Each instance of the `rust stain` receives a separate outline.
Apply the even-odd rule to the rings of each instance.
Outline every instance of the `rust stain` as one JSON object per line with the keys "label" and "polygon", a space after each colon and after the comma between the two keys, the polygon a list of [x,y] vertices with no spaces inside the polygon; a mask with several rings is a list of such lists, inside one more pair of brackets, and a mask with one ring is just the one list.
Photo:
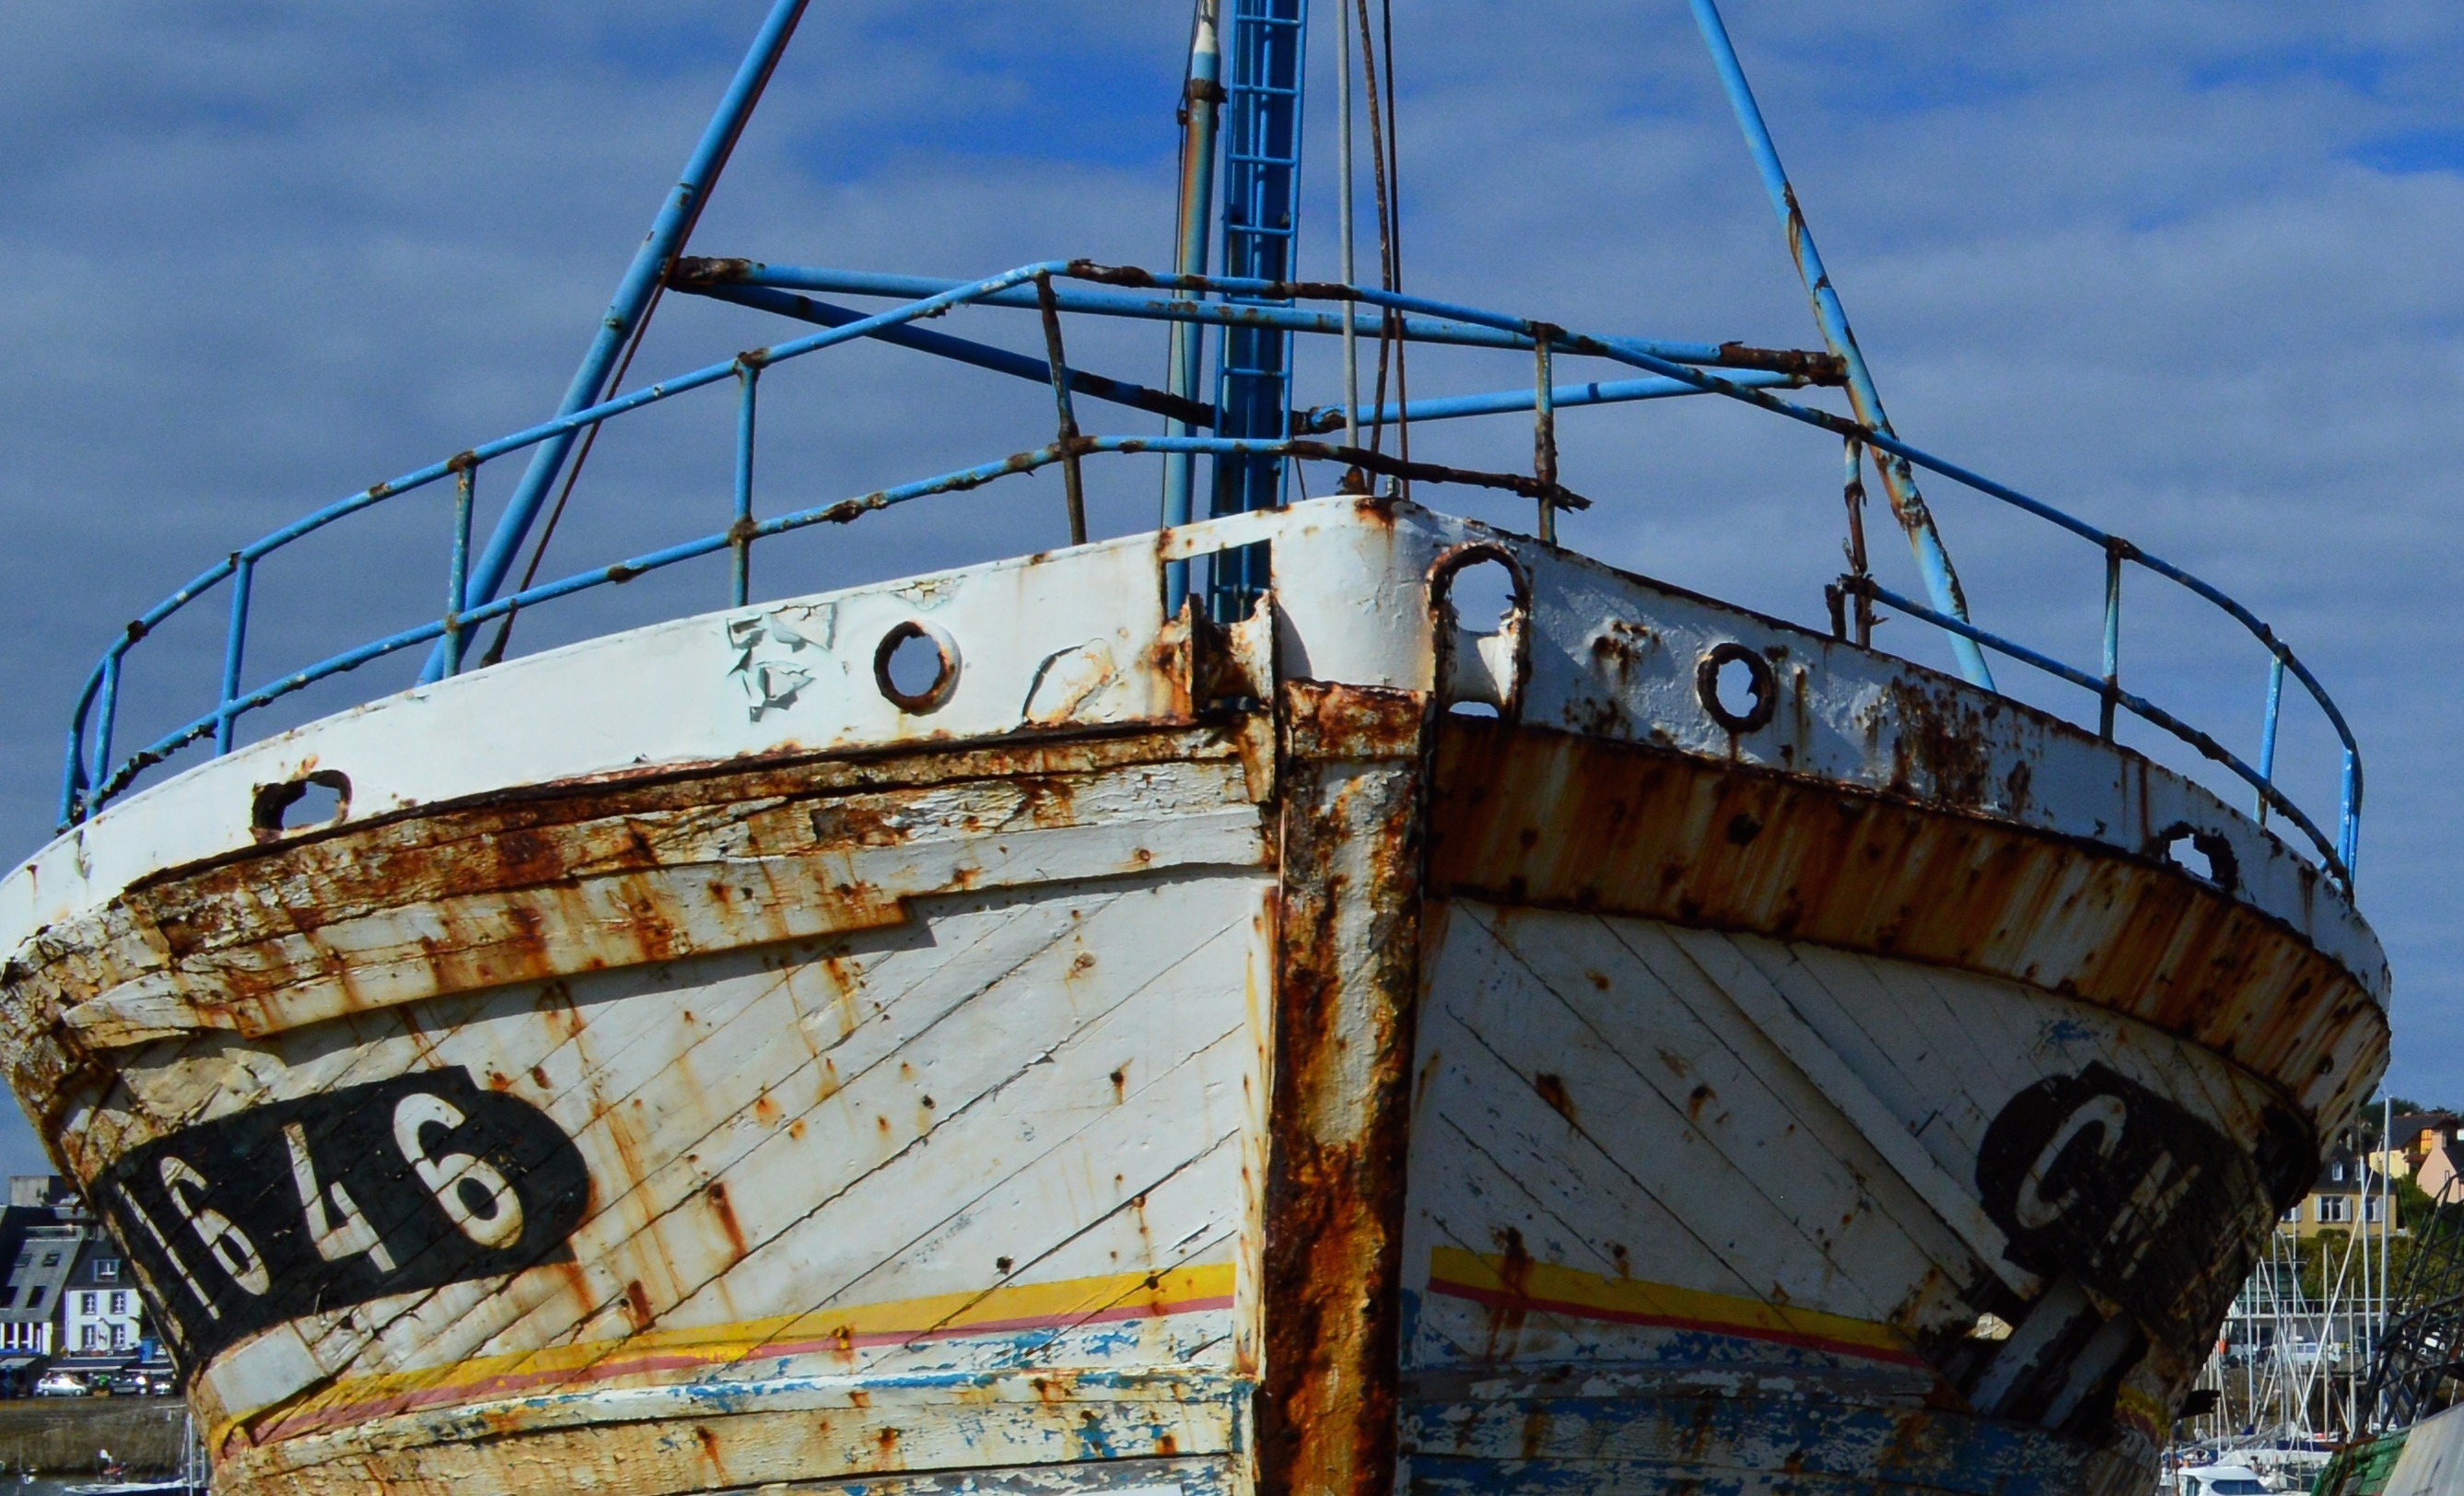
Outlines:
{"label": "rust stain", "polygon": [[1521,1458],[1526,1461],[1535,1461],[1541,1458],[1546,1445],[1551,1419],[1544,1406],[1534,1406],[1526,1413],[1521,1429],[1520,1447]]}
{"label": "rust stain", "polygon": [[[2387,1042],[2385,1016],[2351,975],[2294,932],[2171,865],[1920,802],[1646,747],[1449,716],[1439,726],[1430,861],[1432,886],[1448,893],[1772,935],[2018,979],[2105,1007],[2207,1047],[2274,1081],[2316,1117],[2338,1108]],[[1949,747],[1911,749],[1926,777],[1960,788],[1963,763]]]}
{"label": "rust stain", "polygon": [[1272,1496],[1385,1496],[1395,1462],[1401,1230],[1418,962],[1426,699],[1416,693],[1292,682],[1281,693],[1281,876],[1275,914],[1278,940],[1262,1286],[1265,1379],[1259,1399],[1259,1487]]}
{"label": "rust stain", "polygon": [[1533,1088],[1542,1100],[1571,1124],[1577,1122],[1575,1106],[1561,1076],[1551,1072],[1539,1072],[1533,1078]]}
{"label": "rust stain", "polygon": [[[560,978],[575,970],[674,959],[703,948],[693,930],[722,930],[733,946],[801,935],[782,916],[849,929],[904,920],[898,902],[859,882],[779,888],[777,866],[714,881],[710,857],[789,859],[822,846],[889,845],[905,836],[897,811],[902,802],[952,783],[1026,783],[1027,817],[1040,825],[1068,817],[1074,781],[1152,762],[1246,762],[1245,726],[1230,721],[1193,728],[1149,725],[1052,739],[676,766],[509,791],[311,828],[210,860],[152,874],[122,891],[113,919],[149,934],[144,959],[165,963],[203,1023],[253,1035],[280,1030],[285,995],[310,984],[341,995],[345,1012],[369,1001],[358,989],[364,964],[332,928],[418,906],[429,934],[407,947],[434,993]],[[9,977],[53,1012],[139,973],[111,970],[106,949],[83,950],[66,929],[55,959]],[[398,995],[411,971],[395,961],[387,978]]]}
{"label": "rust stain", "polygon": [[705,1187],[703,1193],[730,1245],[732,1262],[743,1260],[750,1250],[744,1232],[730,1203],[725,1183],[715,1179]]}
{"label": "rust stain", "polygon": [[1529,1313],[1529,1282],[1534,1264],[1519,1229],[1509,1226],[1496,1234],[1501,1255],[1499,1273],[1503,1290],[1500,1302],[1486,1309],[1487,1335],[1485,1357],[1493,1361],[1511,1357]]}

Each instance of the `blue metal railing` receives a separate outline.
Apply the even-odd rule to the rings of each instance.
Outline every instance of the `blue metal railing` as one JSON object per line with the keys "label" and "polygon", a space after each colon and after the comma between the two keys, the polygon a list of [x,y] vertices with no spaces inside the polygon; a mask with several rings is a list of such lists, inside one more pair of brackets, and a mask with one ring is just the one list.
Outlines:
{"label": "blue metal railing", "polygon": [[[2349,887],[2357,852],[2363,784],[2358,746],[2347,721],[2308,668],[2255,614],[2210,583],[2087,522],[1879,430],[1775,392],[1837,374],[1813,355],[1586,334],[1528,319],[1369,288],[1199,275],[1163,275],[1053,260],[958,284],[728,261],[742,280],[913,297],[873,315],[828,311],[833,325],[622,393],[349,495],[236,550],[134,621],[91,671],[73,715],[63,773],[62,825],[83,821],[154,765],[210,736],[219,753],[234,745],[238,719],[311,684],[413,647],[436,645],[446,675],[460,671],[471,629],[517,611],[710,554],[731,552],[730,601],[749,602],[755,541],[1096,454],[1201,454],[1221,462],[1325,460],[1425,481],[1479,484],[1525,495],[1550,512],[1585,506],[1546,470],[1531,476],[1447,469],[1295,437],[1080,435],[1066,392],[1108,389],[1097,398],[1142,404],[1137,387],[1067,368],[1053,321],[1062,313],[1247,322],[1316,333],[1398,324],[1409,339],[1609,360],[1650,377],[1429,399],[1355,414],[1362,423],[1532,410],[1545,422],[1566,407],[1709,393],[1747,404],[1868,446],[2065,529],[2101,548],[2107,567],[2103,672],[2084,671],[1857,576],[1846,583],[1863,597],[2089,691],[2100,699],[2100,731],[2110,739],[2116,711],[2127,711],[2222,765],[2254,788],[2261,822],[2272,812],[2300,829],[2331,874]],[[1056,387],[1061,429],[1054,442],[1005,458],[762,520],[753,515],[757,395],[764,369],[862,338],[901,341],[915,321],[968,304],[1037,308],[1047,320],[1046,359],[1023,362]],[[472,592],[472,516],[477,481],[488,463],[702,387],[731,381],[737,390],[732,522],[726,529],[479,603]],[[451,477],[455,495],[445,608],[439,616],[244,690],[246,647],[257,561],[352,515]],[[2271,658],[2265,723],[2255,768],[2198,729],[2120,684],[2121,572],[2135,564],[2203,598],[2248,629]],[[225,581],[231,589],[219,692],[213,707],[117,761],[113,756],[123,660],[164,622]],[[2342,791],[2332,837],[2274,781],[2283,684],[2288,673],[2316,701],[2343,745]],[[1340,408],[1292,412],[1287,429],[1309,433],[1341,425]],[[1126,285],[1176,295],[1147,297],[1089,288]],[[1212,426],[1219,416],[1205,408],[1186,413]],[[1333,301],[1332,312],[1296,304]]]}

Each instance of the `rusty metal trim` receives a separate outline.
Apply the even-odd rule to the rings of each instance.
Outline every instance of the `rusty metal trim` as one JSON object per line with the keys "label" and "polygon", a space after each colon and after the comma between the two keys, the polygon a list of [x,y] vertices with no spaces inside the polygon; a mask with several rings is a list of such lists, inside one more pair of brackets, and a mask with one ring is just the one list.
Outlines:
{"label": "rusty metal trim", "polygon": [[1283,766],[1282,854],[1261,1287],[1265,1341],[1258,1420],[1259,1491],[1273,1496],[1388,1496],[1396,1473],[1406,1169],[1419,957],[1432,696],[1411,692],[1289,682],[1280,694],[1289,753]]}

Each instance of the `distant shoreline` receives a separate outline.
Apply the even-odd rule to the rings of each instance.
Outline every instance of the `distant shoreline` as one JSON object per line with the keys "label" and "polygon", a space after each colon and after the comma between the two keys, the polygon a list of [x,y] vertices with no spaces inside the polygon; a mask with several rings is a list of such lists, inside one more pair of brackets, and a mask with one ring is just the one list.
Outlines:
{"label": "distant shoreline", "polygon": [[91,1397],[0,1400],[0,1462],[10,1473],[30,1469],[42,1473],[92,1477],[98,1450],[108,1449],[130,1473],[166,1471],[179,1467],[186,1407],[177,1397]]}

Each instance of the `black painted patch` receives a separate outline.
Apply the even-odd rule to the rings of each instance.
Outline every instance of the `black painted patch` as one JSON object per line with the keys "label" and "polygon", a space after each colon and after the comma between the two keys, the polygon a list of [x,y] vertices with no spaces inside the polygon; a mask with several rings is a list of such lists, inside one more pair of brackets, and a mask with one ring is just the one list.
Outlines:
{"label": "black painted patch", "polygon": [[572,1140],[536,1106],[478,1087],[465,1069],[419,1072],[244,1111],[160,1138],[122,1156],[107,1170],[96,1196],[150,1285],[158,1317],[166,1315],[192,1367],[246,1334],[304,1314],[510,1272],[572,1256],[565,1243],[588,1207],[588,1174]]}
{"label": "black painted patch", "polygon": [[2049,1280],[2069,1275],[2125,1308],[2144,1325],[2167,1338],[2204,1335],[2241,1279],[2255,1242],[2271,1224],[2275,1179],[2263,1177],[2253,1153],[2180,1105],[2100,1064],[2079,1074],[2044,1080],[2016,1094],[1989,1127],[1978,1156],[1977,1180],[1988,1216],[2009,1235],[2011,1260]]}

